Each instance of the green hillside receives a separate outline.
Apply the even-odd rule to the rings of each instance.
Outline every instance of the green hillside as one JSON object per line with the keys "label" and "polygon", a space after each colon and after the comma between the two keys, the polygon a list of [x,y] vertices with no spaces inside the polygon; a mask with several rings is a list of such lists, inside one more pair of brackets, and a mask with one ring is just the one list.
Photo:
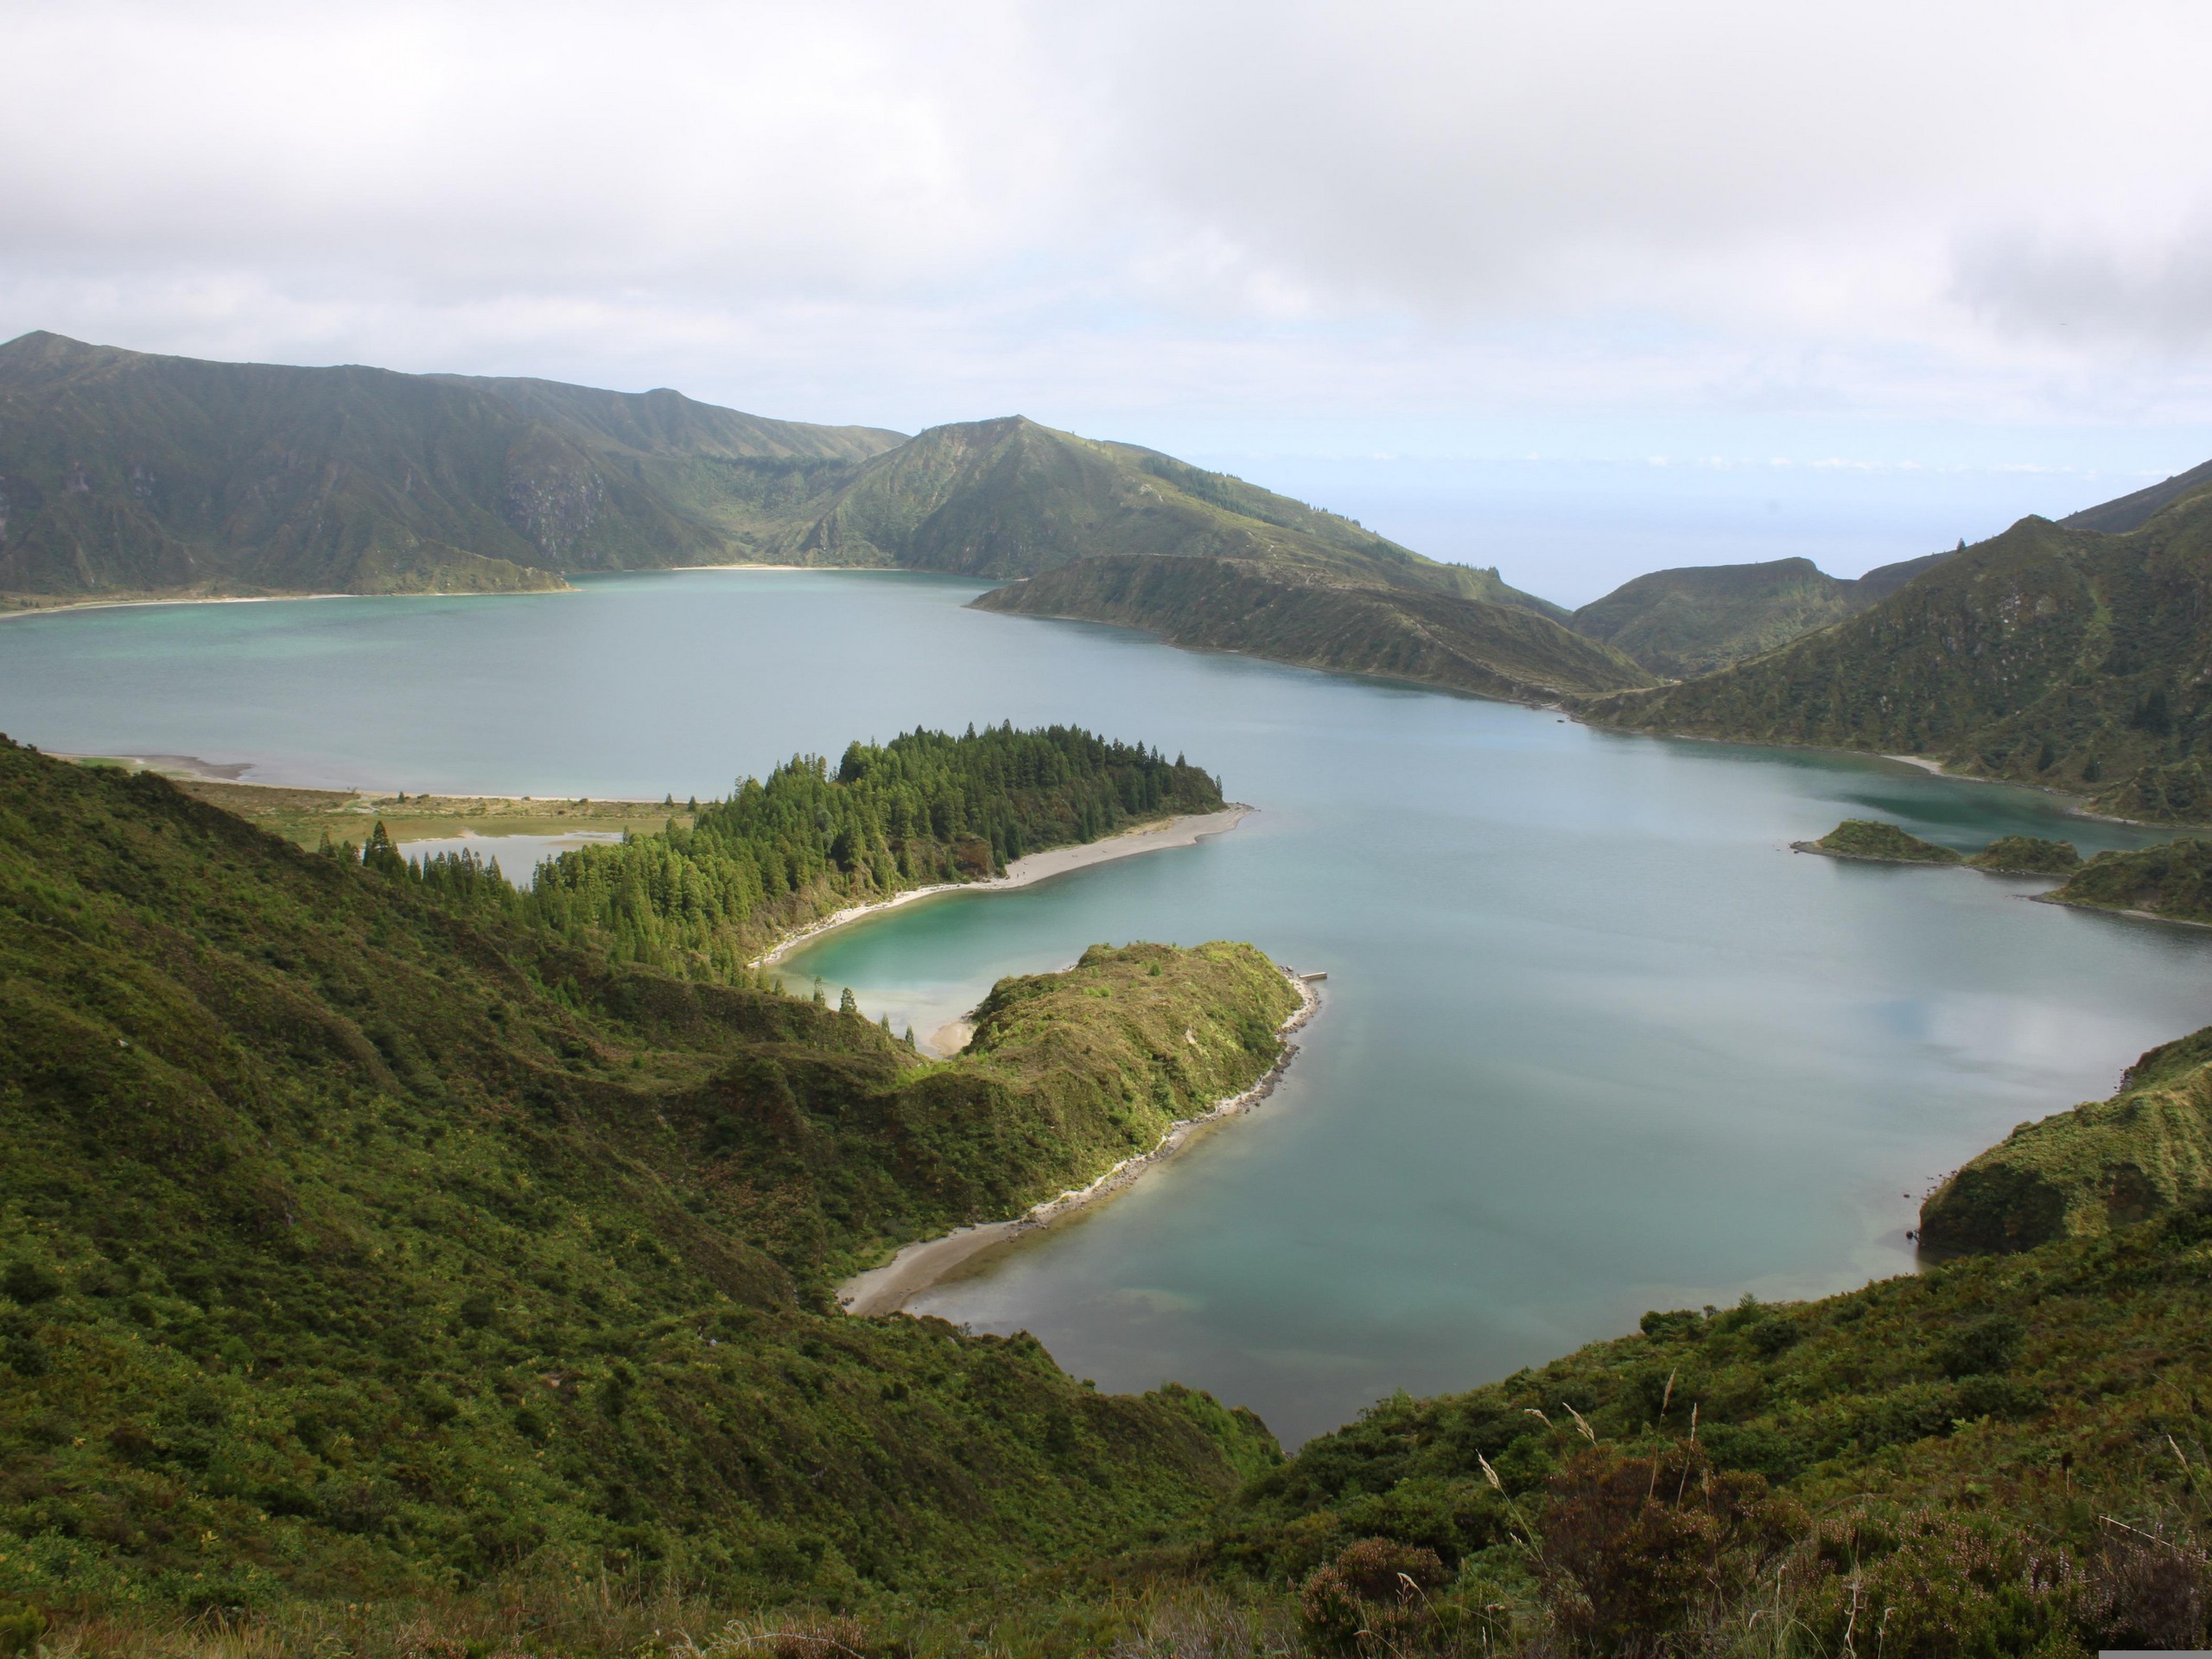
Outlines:
{"label": "green hillside", "polygon": [[1617,651],[1580,636],[1531,608],[1361,578],[1286,560],[1214,559],[1200,561],[1154,556],[1092,559],[985,594],[975,607],[1014,614],[1077,618],[1144,628],[1178,645],[1236,651],[1310,667],[1424,683],[1508,700],[1550,701],[1567,692],[1589,692],[1644,683],[1649,677]]}
{"label": "green hillside", "polygon": [[986,577],[1027,577],[1090,557],[1157,556],[1233,558],[1320,570],[1339,577],[1487,600],[1563,620],[1560,608],[1506,586],[1494,571],[1430,561],[1339,517],[1137,446],[1088,440],[1017,416],[934,428],[862,465],[821,513],[794,527],[774,546],[774,557],[823,564],[891,564]]}
{"label": "green hillside", "polygon": [[1853,613],[1849,584],[1827,575],[1802,556],[1755,564],[1670,569],[1638,577],[1573,613],[1571,625],[1578,632],[1612,645],[1656,673],[1675,678],[1693,677],[1772,648]]}
{"label": "green hillside", "polygon": [[1262,1427],[1188,1391],[1103,1396],[1062,1375],[1029,1339],[969,1337],[936,1320],[853,1320],[827,1310],[830,1281],[917,1231],[1001,1213],[1080,1180],[1273,1064],[1294,990],[1249,946],[1100,948],[1072,974],[1002,985],[972,1058],[929,1064],[858,1015],[748,988],[714,988],[621,969],[537,930],[451,907],[434,883],[291,847],[149,776],[66,766],[10,744],[0,758],[0,1592],[56,1618],[234,1619],[301,1605],[478,1606],[553,1625],[653,1594],[747,1601],[943,1594],[1196,1517],[1273,1451]]}
{"label": "green hillside", "polygon": [[2204,756],[2212,735],[2212,638],[2202,623],[2212,594],[2212,494],[2196,494],[2168,505],[2137,529],[2110,536],[2028,518],[1995,538],[1953,555],[1866,612],[1758,658],[1691,683],[1591,702],[1591,718],[1622,728],[1929,756],[1961,772],[2082,791],[2099,810],[2145,821],[2195,821],[2212,816]]}
{"label": "green hillside", "polygon": [[1830,577],[1802,556],[1750,564],[1675,569],[1638,577],[1573,613],[1570,626],[1586,636],[1611,645],[1656,674],[1672,678],[1694,678],[1774,649],[1855,614],[1902,588],[1907,582],[1952,556],[1939,554],[1882,567],[1853,582]]}
{"label": "green hillside", "polygon": [[2212,487],[2212,461],[2209,461],[2148,487],[2075,513],[2060,521],[2064,526],[2110,533],[2121,533],[2139,528],[2154,514],[2175,502]]}
{"label": "green hillside", "polygon": [[22,600],[163,593],[485,591],[562,586],[557,571],[687,563],[748,556],[747,537],[861,457],[899,441],[897,434],[764,421],[659,391],[633,397],[538,382],[415,376],[364,367],[299,368],[150,356],[32,333],[0,346],[0,593]]}
{"label": "green hillside", "polygon": [[91,595],[509,590],[562,586],[561,573],[728,562],[900,567],[986,576],[1025,576],[1088,556],[1149,554],[1277,561],[1351,579],[1487,601],[1562,620],[1566,613],[1483,570],[1430,561],[1338,516],[1135,446],[1091,442],[1016,417],[936,428],[911,440],[885,429],[779,422],[698,403],[667,389],[631,395],[542,380],[218,363],[142,354],[32,333],[0,346],[0,602],[44,603]]}
{"label": "green hillside", "polygon": [[2185,839],[2152,847],[2100,853],[2072,873],[2065,886],[2046,896],[2050,902],[2152,915],[2175,921],[2212,925],[2212,841]]}
{"label": "green hillside", "polygon": [[1923,1205],[1922,1236],[1929,1247],[1953,1251],[2006,1251],[2029,1249],[2063,1237],[2097,1235],[2212,1197],[2212,1033],[2202,1032],[2146,1053],[2132,1067],[2114,1096],[2018,1127],[2005,1141],[1962,1166]]}

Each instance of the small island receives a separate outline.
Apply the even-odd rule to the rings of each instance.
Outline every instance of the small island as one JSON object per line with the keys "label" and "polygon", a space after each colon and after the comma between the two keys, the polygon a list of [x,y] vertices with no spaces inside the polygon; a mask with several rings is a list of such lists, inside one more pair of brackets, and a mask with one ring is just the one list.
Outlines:
{"label": "small island", "polygon": [[2083,867],[2079,851],[2069,842],[2019,835],[2003,836],[1971,855],[1915,836],[1897,825],[1878,820],[1847,819],[1819,841],[1792,842],[1793,849],[1838,858],[1871,861],[1967,868],[1994,874],[2066,875]]}
{"label": "small island", "polygon": [[1875,820],[1847,819],[1820,841],[1792,842],[1794,849],[1844,859],[1890,862],[1949,865],[1963,862],[1963,855],[1955,851],[1915,837],[1896,825]]}

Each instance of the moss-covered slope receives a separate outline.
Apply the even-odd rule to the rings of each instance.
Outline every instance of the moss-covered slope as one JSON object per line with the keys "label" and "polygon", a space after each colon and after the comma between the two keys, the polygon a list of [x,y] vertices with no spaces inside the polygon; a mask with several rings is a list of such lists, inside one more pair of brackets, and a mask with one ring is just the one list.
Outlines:
{"label": "moss-covered slope", "polygon": [[[63,766],[10,745],[0,751],[0,1591],[54,1611],[131,1604],[185,1611],[452,1592],[500,1575],[516,1596],[559,1599],[581,1584],[670,1585],[736,1600],[981,1580],[1198,1515],[1269,1446],[1260,1426],[1187,1392],[1111,1398],[1075,1385],[1029,1341],[967,1337],[935,1321],[855,1321],[823,1311],[829,1267],[899,1237],[1080,1179],[1152,1111],[1267,1063],[1260,1030],[1282,995],[1249,951],[1146,952],[1094,966],[1103,1019],[1045,1033],[1005,1030],[971,1063],[927,1066],[862,1019],[777,995],[658,979],[491,915],[456,913],[422,884],[286,844],[152,778]],[[1136,972],[1162,1013],[1192,1018],[1201,1045],[1157,1055],[1120,988]]]}
{"label": "moss-covered slope", "polygon": [[1243,652],[1303,666],[1427,683],[1496,698],[1547,701],[1568,692],[1637,685],[1650,677],[1621,653],[1523,607],[1350,577],[1280,560],[1096,557],[983,594],[975,606],[1003,613],[1097,620],[1146,629],[1178,645]]}
{"label": "moss-covered slope", "polygon": [[2061,1237],[2099,1234],[2212,1194],[2212,1048],[2202,1033],[2144,1055],[2113,1096],[2018,1127],[2005,1141],[1975,1157],[1946,1181],[1923,1207],[1922,1238],[1930,1248],[1953,1251],[2007,1251],[2028,1249]]}
{"label": "moss-covered slope", "polygon": [[2212,816],[2212,785],[2203,764],[2212,737],[2212,636],[2202,621],[2212,600],[2212,493],[2178,499],[2135,529],[2111,536],[2031,518],[1934,566],[1872,609],[1759,658],[1685,684],[1593,700],[1591,717],[1623,728],[1934,756],[1957,771],[2088,792],[2100,810],[2141,820],[2192,821]]}

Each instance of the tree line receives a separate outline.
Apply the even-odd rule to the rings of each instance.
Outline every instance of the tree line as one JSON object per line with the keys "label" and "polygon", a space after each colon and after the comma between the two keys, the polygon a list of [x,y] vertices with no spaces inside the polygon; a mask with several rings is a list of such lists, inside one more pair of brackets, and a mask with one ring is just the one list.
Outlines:
{"label": "tree line", "polygon": [[825,757],[799,754],[761,779],[741,779],[728,798],[701,808],[688,828],[672,820],[663,832],[565,852],[539,866],[529,891],[513,889],[493,862],[466,851],[413,862],[400,854],[378,823],[359,857],[365,868],[419,885],[459,907],[490,907],[632,962],[690,976],[733,982],[749,977],[748,963],[782,935],[837,910],[927,886],[988,879],[1028,852],[1094,841],[1143,821],[1222,808],[1220,781],[1184,760],[1064,725],[1017,731],[1009,722],[957,735],[917,728],[883,744],[853,742],[833,769]]}

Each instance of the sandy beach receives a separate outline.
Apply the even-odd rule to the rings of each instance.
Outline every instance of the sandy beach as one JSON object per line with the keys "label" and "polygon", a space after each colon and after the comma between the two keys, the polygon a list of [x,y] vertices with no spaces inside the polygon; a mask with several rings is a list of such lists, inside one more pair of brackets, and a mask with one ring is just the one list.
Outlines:
{"label": "sandy beach", "polygon": [[[897,1313],[915,1296],[974,1258],[1026,1234],[1063,1220],[1084,1207],[1127,1189],[1148,1171],[1175,1155],[1201,1133],[1255,1107],[1269,1096],[1300,1050],[1296,1042],[1287,1042],[1274,1065],[1249,1089],[1216,1103],[1203,1114],[1173,1122],[1153,1149],[1117,1163],[1090,1184],[1040,1202],[1019,1217],[960,1228],[949,1234],[904,1246],[888,1262],[854,1276],[838,1287],[837,1300],[846,1313],[858,1317]],[[1286,1039],[1313,1016],[1320,1002],[1313,982],[1292,974],[1301,1005],[1278,1029]]]}
{"label": "sandy beach", "polygon": [[1082,868],[1147,852],[1195,844],[1200,838],[1230,831],[1255,808],[1235,804],[1217,812],[1182,817],[1133,829],[1096,842],[1046,850],[1011,861],[1005,875],[973,882],[940,884],[911,890],[874,903],[848,907],[792,933],[751,965],[769,967],[793,950],[826,932],[867,916],[940,893],[1002,891],[1026,887]]}

